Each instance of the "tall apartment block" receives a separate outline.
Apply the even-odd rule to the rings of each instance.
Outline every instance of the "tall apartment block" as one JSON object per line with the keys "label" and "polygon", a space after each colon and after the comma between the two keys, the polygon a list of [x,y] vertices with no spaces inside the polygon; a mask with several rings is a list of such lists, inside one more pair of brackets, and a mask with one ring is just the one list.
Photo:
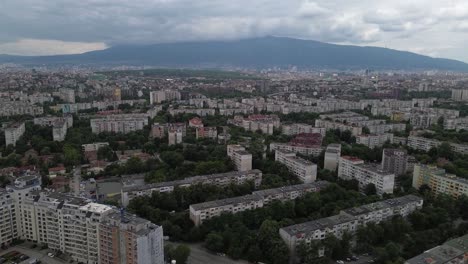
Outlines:
{"label": "tall apartment block", "polygon": [[235,165],[236,169],[239,171],[247,171],[252,170],[252,154],[251,154],[245,150],[245,148],[239,145],[228,145],[227,148],[227,154],[231,159]]}
{"label": "tall apartment block", "polygon": [[365,164],[363,160],[353,157],[345,156],[341,156],[339,163],[338,174],[338,178],[346,180],[356,179],[359,183],[359,187],[362,191],[368,184],[374,184],[377,190],[377,194],[381,195],[385,193],[393,193],[395,182],[395,174],[388,172],[382,170],[381,167],[375,164]]}
{"label": "tall apartment block", "polygon": [[315,181],[317,176],[317,165],[309,161],[296,156],[296,153],[288,151],[280,150],[275,150],[275,160],[285,165],[289,170],[291,172],[296,176],[304,183],[310,183]]}
{"label": "tall apartment block", "polygon": [[339,161],[341,154],[341,144],[329,144],[326,149],[324,157],[324,169],[326,169],[330,171],[335,171],[338,167]]}
{"label": "tall apartment block", "polygon": [[40,176],[28,175],[17,179],[13,185],[7,186],[6,191],[0,189],[0,200],[7,202],[2,207],[9,206],[9,211],[5,210],[1,213],[8,217],[0,219],[11,232],[0,235],[0,244],[6,245],[10,243],[12,239],[18,238],[46,245],[51,249],[63,252],[71,257],[74,261],[90,264],[113,263],[164,264],[163,237],[162,228],[153,224],[146,220],[123,213],[112,207],[106,205],[94,203],[87,199],[62,193],[44,191],[40,191]]}
{"label": "tall apartment block", "polygon": [[181,99],[181,95],[179,91],[173,90],[163,90],[159,91],[154,91],[150,92],[150,104],[162,103],[164,101],[168,101],[179,100]]}
{"label": "tall apartment block", "polygon": [[17,144],[16,143],[25,132],[25,123],[22,123],[18,122],[16,123],[10,124],[9,126],[5,128],[5,138],[6,146],[11,145],[15,146]]}
{"label": "tall apartment block", "polygon": [[457,101],[468,101],[468,89],[452,89],[452,100]]}
{"label": "tall apartment block", "polygon": [[389,172],[394,173],[396,177],[397,176],[403,175],[406,173],[407,169],[407,162],[408,158],[407,151],[403,149],[384,149],[383,151],[382,164],[382,169]]}
{"label": "tall apartment block", "polygon": [[461,178],[451,174],[447,174],[445,170],[441,168],[437,168],[436,166],[430,166],[421,164],[417,164],[414,166],[413,179],[413,188],[419,189],[423,185],[427,185],[431,190],[434,194],[446,194],[456,198],[462,195],[468,195],[468,180],[464,178]]}
{"label": "tall apartment block", "polygon": [[176,129],[169,129],[168,134],[168,144],[169,146],[177,144],[181,144],[183,141],[183,134],[182,130]]}

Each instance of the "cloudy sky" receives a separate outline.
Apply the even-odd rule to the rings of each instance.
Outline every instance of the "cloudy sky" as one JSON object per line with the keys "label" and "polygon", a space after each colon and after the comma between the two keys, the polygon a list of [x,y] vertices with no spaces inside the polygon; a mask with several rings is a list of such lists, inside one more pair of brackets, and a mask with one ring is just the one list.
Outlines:
{"label": "cloudy sky", "polygon": [[81,53],[121,44],[146,44],[164,42],[209,40],[227,40],[271,35],[310,39],[341,44],[368,45],[379,46],[412,51],[432,56],[458,59],[468,62],[468,0],[270,0],[0,0],[0,54],[40,55]]}

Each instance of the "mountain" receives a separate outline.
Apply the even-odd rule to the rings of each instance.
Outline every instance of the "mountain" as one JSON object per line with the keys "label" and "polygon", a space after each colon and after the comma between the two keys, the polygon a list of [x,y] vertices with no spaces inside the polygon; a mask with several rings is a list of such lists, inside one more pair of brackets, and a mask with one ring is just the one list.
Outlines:
{"label": "mountain", "polygon": [[454,60],[435,58],[408,52],[376,47],[366,47],[346,45],[338,45],[314,41],[279,37],[265,37],[232,41],[218,41],[171,43],[149,45],[117,46],[103,50],[74,55],[38,56],[10,56],[6,55],[0,56],[0,63],[10,62],[24,64],[78,64],[111,65],[119,64],[134,65],[146,65],[168,67],[212,67],[235,66],[254,68],[281,67],[296,66],[300,68],[362,69],[427,70],[441,70],[468,71],[468,64]]}

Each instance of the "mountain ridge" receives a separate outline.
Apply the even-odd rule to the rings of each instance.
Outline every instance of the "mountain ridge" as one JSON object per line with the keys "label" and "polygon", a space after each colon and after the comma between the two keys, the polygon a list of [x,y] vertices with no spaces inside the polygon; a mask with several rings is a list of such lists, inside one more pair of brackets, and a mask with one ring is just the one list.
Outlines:
{"label": "mountain ridge", "polygon": [[406,51],[402,51],[379,47],[330,44],[323,42],[282,37],[268,37],[226,41],[210,41],[165,43],[146,45],[124,45],[111,47],[107,49],[71,55],[31,56],[0,55],[0,63],[37,64],[94,64],[109,65],[116,64],[139,65],[170,67],[219,67],[228,66],[252,68],[286,67],[295,66],[302,68],[358,69],[395,70],[435,70],[468,71],[468,64],[455,60],[440,58],[435,58]]}

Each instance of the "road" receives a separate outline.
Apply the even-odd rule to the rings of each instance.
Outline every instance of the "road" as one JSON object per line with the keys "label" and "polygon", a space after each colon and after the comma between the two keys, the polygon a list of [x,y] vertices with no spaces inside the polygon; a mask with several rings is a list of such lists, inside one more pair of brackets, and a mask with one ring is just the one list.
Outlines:
{"label": "road", "polygon": [[17,251],[30,257],[29,259],[23,262],[24,263],[29,263],[29,261],[35,258],[35,259],[39,260],[43,263],[48,264],[63,264],[68,262],[66,262],[56,258],[51,258],[47,256],[48,250],[46,250],[32,249],[24,247],[19,246],[15,246],[10,248],[6,250],[2,250],[0,251],[0,255],[2,255],[8,252],[13,251]]}
{"label": "road", "polygon": [[[229,257],[225,256],[219,256],[211,253],[204,249],[201,244],[183,244],[186,245],[191,248],[191,253],[188,259],[187,263],[190,264],[248,264],[248,262],[239,260],[238,261],[230,259]],[[170,243],[176,245],[179,243]]]}

